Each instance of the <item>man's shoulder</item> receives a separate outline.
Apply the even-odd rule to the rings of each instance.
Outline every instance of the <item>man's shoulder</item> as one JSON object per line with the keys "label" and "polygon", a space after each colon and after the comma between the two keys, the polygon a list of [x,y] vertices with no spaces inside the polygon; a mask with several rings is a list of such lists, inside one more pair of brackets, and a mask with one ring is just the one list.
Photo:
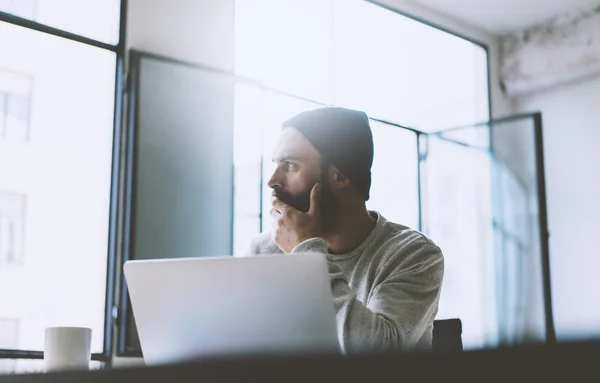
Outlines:
{"label": "man's shoulder", "polygon": [[388,239],[404,246],[413,247],[430,246],[439,249],[439,248],[433,240],[423,233],[415,229],[399,224],[387,221],[383,228],[385,235]]}
{"label": "man's shoulder", "polygon": [[439,246],[425,234],[419,231],[403,225],[394,223],[390,221],[386,221],[382,228],[379,241],[382,248],[386,249],[388,261],[393,260],[392,264],[402,264],[405,268],[408,264],[417,263],[441,263],[443,266],[443,253]]}
{"label": "man's shoulder", "polygon": [[277,245],[273,242],[272,237],[270,232],[265,232],[256,236],[252,241],[250,247],[250,254],[251,256],[271,254],[278,254],[282,252]]}

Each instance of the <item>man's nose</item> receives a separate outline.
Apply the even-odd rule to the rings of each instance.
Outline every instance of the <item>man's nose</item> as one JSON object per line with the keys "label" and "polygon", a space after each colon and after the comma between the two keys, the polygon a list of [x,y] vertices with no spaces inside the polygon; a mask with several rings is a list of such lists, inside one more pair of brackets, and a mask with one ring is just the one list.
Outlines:
{"label": "man's nose", "polygon": [[282,186],[281,183],[280,178],[278,174],[278,170],[276,169],[273,173],[271,177],[267,183],[267,186],[273,189],[276,189],[281,187]]}

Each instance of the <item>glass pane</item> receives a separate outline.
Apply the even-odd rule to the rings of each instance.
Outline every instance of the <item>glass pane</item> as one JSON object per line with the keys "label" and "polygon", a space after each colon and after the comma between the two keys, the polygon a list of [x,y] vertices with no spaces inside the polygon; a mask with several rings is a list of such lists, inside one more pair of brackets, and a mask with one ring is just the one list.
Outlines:
{"label": "glass pane", "polygon": [[426,165],[427,185],[425,197],[428,213],[427,217],[426,232],[443,250],[445,257],[445,272],[438,314],[438,318],[460,318],[463,324],[463,342],[466,349],[487,347],[494,344],[496,333],[493,235],[491,221],[492,210],[491,201],[491,164],[488,150],[475,149],[461,144],[458,139],[450,141],[440,137],[430,136],[428,144],[429,148]]}
{"label": "glass pane", "polygon": [[233,205],[233,157],[234,83],[231,76],[151,57],[142,57],[139,62],[136,114],[135,188],[132,200],[134,204],[134,244],[131,259],[151,259],[232,255]]}
{"label": "glass pane", "polygon": [[[114,53],[0,22],[0,77],[11,81],[0,81],[0,91],[22,99],[10,107],[17,121],[29,120],[28,136],[26,140],[16,132],[0,137],[0,292],[0,317],[7,323],[18,322],[12,342],[17,349],[43,350],[44,327],[59,325],[87,326],[93,329],[92,352],[101,352],[103,348],[107,249],[112,153],[115,68],[116,58]],[[10,119],[7,127],[12,130]]]}
{"label": "glass pane", "polygon": [[[255,236],[260,233],[260,220],[257,214],[250,214],[236,213],[234,221],[234,232],[235,236],[234,251],[234,256],[244,256],[248,255],[250,249],[250,245]],[[255,206],[259,207],[258,202]]]}
{"label": "glass pane", "polygon": [[441,246],[445,255],[445,274],[438,318],[460,318],[463,323],[463,338],[465,349],[492,347],[545,341],[545,312],[535,149],[534,119],[524,118],[516,121],[449,131],[430,136],[426,166],[427,233]]}
{"label": "glass pane", "polygon": [[[143,55],[135,62],[136,82],[136,136],[134,193],[132,197],[134,242],[130,259],[156,259],[231,255],[233,242],[233,193],[234,171],[233,157],[234,115],[234,79],[229,75],[153,57]],[[126,301],[121,303],[128,306],[126,337],[126,347],[139,348],[139,342],[131,307]]]}
{"label": "glass pane", "polygon": [[273,151],[280,134],[283,122],[301,112],[319,107],[319,105],[303,100],[273,92],[264,92],[263,97],[262,133],[263,179],[263,208],[262,215],[263,219],[261,231],[269,231],[271,227],[270,211],[271,207],[272,190],[266,186],[275,169],[272,159]]}
{"label": "glass pane", "polygon": [[335,47],[334,68],[335,103],[367,111],[372,116],[428,131],[442,127],[459,126],[488,119],[487,70],[487,54],[483,48],[465,40],[368,2],[360,0],[336,0],[334,42]]}
{"label": "glass pane", "polygon": [[256,87],[244,84],[237,84],[235,88],[234,135],[234,170],[235,174],[234,187],[234,255],[245,255],[249,250],[249,246],[254,236],[260,233],[261,167],[261,121],[262,111],[261,107],[262,95],[262,90]]}
{"label": "glass pane", "polygon": [[417,138],[415,133],[401,128],[371,120],[370,123],[373,131],[374,149],[374,161],[372,169],[372,183],[370,199],[366,205],[369,209],[378,211],[390,221],[418,229],[418,173]]}
{"label": "glass pane", "polygon": [[540,342],[545,340],[545,311],[543,281],[542,258],[540,243],[540,225],[534,127],[532,119],[523,119],[516,121],[492,125],[491,129],[493,161],[493,179],[494,227],[496,242],[496,256],[500,266],[497,271],[497,277],[507,282],[498,285],[497,295],[501,303],[498,307],[498,318],[503,322],[501,343],[507,345],[528,342]]}
{"label": "glass pane", "polygon": [[116,45],[119,39],[120,17],[120,0],[96,0],[92,1],[70,0],[0,0],[0,11],[8,13],[43,24],[107,43]]}
{"label": "glass pane", "polygon": [[333,69],[333,0],[238,0],[235,4],[235,33],[236,59],[235,68],[237,74],[261,81],[267,87],[320,102],[325,103],[332,103]]}

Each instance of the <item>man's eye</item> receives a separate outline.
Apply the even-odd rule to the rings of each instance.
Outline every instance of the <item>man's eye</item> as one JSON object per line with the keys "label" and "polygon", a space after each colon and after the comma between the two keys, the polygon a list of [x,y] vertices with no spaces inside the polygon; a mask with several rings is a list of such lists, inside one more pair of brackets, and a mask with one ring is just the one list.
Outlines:
{"label": "man's eye", "polygon": [[284,167],[289,170],[293,169],[295,168],[295,164],[291,162],[287,161],[284,162]]}

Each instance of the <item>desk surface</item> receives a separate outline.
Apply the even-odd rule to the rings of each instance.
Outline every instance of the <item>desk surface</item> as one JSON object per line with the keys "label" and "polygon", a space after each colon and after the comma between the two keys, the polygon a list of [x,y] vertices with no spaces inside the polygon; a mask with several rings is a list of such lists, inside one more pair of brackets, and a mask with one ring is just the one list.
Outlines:
{"label": "desk surface", "polygon": [[288,383],[303,382],[357,382],[361,383],[403,381],[407,382],[452,381],[494,382],[535,381],[566,381],[570,383],[582,379],[589,381],[600,381],[600,341],[547,347],[534,347],[445,354],[423,353],[419,354],[369,355],[350,357],[316,356],[236,358],[205,360],[194,363],[144,368],[134,368],[99,371],[27,375],[0,376],[0,383],[59,383],[84,382],[88,383],[181,382],[207,383],[212,382],[284,382]]}

